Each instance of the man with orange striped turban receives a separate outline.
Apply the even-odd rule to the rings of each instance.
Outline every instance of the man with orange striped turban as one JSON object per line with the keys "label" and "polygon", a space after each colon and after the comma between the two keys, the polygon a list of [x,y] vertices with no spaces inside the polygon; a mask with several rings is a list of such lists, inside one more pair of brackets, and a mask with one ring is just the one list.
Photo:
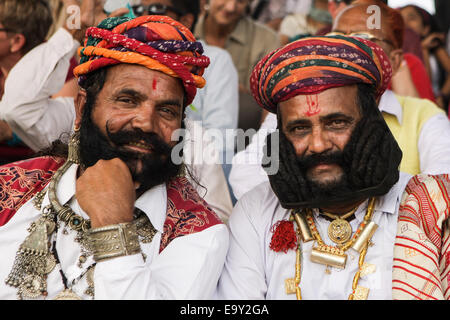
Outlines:
{"label": "man with orange striped turban", "polygon": [[257,64],[252,73],[251,82],[253,96],[260,106],[277,115],[278,129],[266,137],[266,150],[272,152],[263,158],[264,168],[276,162],[279,169],[269,175],[269,182],[263,183],[241,196],[229,220],[231,236],[230,247],[218,289],[218,296],[222,298],[247,299],[391,299],[393,251],[399,203],[410,176],[398,171],[402,153],[377,107],[377,99],[382,95],[390,80],[392,72],[387,56],[379,46],[367,40],[343,36],[305,37],[270,53]]}
{"label": "man with orange striped turban", "polygon": [[0,190],[7,190],[7,196],[0,198],[1,249],[3,262],[0,268],[0,298],[98,299],[211,299],[221,272],[228,247],[228,230],[209,205],[200,197],[184,175],[172,149],[178,141],[171,140],[176,130],[184,127],[184,109],[193,99],[197,89],[205,84],[202,74],[210,59],[202,55],[202,46],[183,25],[165,16],[143,16],[138,18],[108,18],[95,27],[87,28],[87,39],[79,50],[81,62],[73,71],[79,80],[80,89],[75,104],[74,134],[71,138],[68,147],[59,143],[44,156],[0,167]]}

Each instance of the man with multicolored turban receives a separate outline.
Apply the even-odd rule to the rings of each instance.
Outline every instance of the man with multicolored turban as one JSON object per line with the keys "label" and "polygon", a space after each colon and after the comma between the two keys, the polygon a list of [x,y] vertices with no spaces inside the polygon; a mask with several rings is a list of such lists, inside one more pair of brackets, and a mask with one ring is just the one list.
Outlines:
{"label": "man with multicolored turban", "polygon": [[[341,12],[333,25],[333,33],[358,37],[373,41],[381,47],[388,57],[392,68],[393,77],[389,87],[395,91],[387,89],[376,103],[403,153],[403,157],[400,166],[401,171],[414,175],[419,173],[434,174],[450,173],[450,123],[445,113],[429,100],[411,97],[409,93],[416,90],[409,74],[405,74],[402,64],[402,52],[403,32],[400,13],[378,0],[361,0]],[[269,112],[261,126],[263,130],[254,137],[251,144],[244,150],[235,155],[234,162],[229,178],[234,194],[238,198],[255,186],[262,182],[267,181],[267,176],[259,165],[253,165],[262,161],[262,146],[267,130],[274,130],[278,124],[274,114]],[[373,28],[366,22],[373,18],[372,5],[378,6],[380,17],[380,28]]]}
{"label": "man with multicolored turban", "polygon": [[197,193],[185,176],[184,167],[177,162],[172,151],[179,141],[172,141],[176,131],[184,126],[184,111],[205,82],[202,75],[210,60],[202,54],[202,46],[185,26],[166,16],[143,16],[138,18],[108,18],[86,32],[87,37],[80,51],[81,63],[74,71],[79,80],[80,89],[75,103],[76,115],[73,134],[67,146],[59,141],[44,156],[0,167],[0,214],[2,263],[0,267],[0,299],[178,299],[209,299],[214,292],[228,248],[228,230],[210,207]]}
{"label": "man with multicolored turban", "polygon": [[279,163],[279,171],[269,176],[269,182],[260,184],[240,198],[229,220],[230,247],[218,288],[218,297],[228,299],[391,299],[393,254],[399,205],[410,175],[399,172],[402,153],[377,106],[377,100],[388,86],[392,72],[388,58],[379,46],[367,40],[342,36],[325,36],[300,39],[268,54],[254,68],[251,79],[252,93],[259,105],[277,116],[278,130],[267,136],[266,150],[270,151],[279,136],[279,152],[265,153],[264,167],[275,161]]}

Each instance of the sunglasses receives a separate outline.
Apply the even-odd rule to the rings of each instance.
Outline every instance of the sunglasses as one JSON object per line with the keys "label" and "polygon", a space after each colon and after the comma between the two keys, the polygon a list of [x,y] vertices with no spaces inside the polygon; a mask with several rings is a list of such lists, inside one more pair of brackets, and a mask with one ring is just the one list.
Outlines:
{"label": "sunglasses", "polygon": [[166,15],[167,11],[171,11],[180,16],[183,14],[179,10],[171,6],[164,5],[159,3],[155,3],[157,4],[151,4],[147,6],[143,5],[138,5],[132,6],[133,11],[136,16],[142,16],[142,15],[147,13],[150,15]]}
{"label": "sunglasses", "polygon": [[384,42],[392,46],[393,47],[395,47],[393,43],[390,40],[377,37],[369,32],[365,32],[361,31],[362,32],[355,32],[344,34],[346,33],[340,32],[331,32],[325,35],[328,36],[333,36],[338,35],[343,36],[347,36],[360,38],[374,42],[375,41],[379,41]]}

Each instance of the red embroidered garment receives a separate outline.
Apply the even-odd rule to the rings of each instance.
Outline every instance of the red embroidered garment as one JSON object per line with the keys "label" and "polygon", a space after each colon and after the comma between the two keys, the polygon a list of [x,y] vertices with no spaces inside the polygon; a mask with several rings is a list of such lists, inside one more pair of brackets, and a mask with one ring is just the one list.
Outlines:
{"label": "red embroidered garment", "polygon": [[[35,194],[44,188],[49,183],[51,178],[58,168],[64,163],[65,159],[49,157],[41,157],[13,163],[0,167],[0,226],[4,225],[10,220],[23,204],[32,199]],[[222,223],[215,213],[199,195],[187,179],[183,177],[177,177],[167,184],[167,215],[164,227],[164,232],[161,239],[160,252],[174,239],[181,236],[199,232],[215,225]]]}
{"label": "red embroidered garment", "polygon": [[49,157],[43,157],[11,163],[0,167],[0,226],[5,225],[14,215],[18,211],[20,207],[33,197],[38,192],[44,189],[57,169],[64,163],[64,159]]}
{"label": "red embroidered garment", "polygon": [[434,176],[422,174],[411,179],[407,186],[400,207],[397,234],[394,250],[393,281],[393,299],[406,299],[431,300],[450,299],[450,224],[449,220],[450,214],[450,176],[446,174]]}

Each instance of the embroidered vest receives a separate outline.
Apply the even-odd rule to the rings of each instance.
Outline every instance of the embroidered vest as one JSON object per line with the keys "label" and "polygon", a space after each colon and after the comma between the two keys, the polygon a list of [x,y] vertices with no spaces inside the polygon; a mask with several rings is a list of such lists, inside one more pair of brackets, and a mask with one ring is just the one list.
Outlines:
{"label": "embroidered vest", "polygon": [[444,111],[440,109],[433,103],[428,100],[409,97],[396,96],[402,108],[403,117],[401,125],[395,115],[389,114],[383,112],[383,116],[400,147],[403,153],[403,157],[400,166],[400,170],[410,174],[415,175],[420,173],[420,160],[418,146],[418,142],[423,125],[433,116]]}
{"label": "embroidered vest", "polygon": [[[66,159],[50,157],[40,157],[8,164],[0,167],[0,226],[4,225],[11,219],[21,206],[31,199],[49,183],[52,176],[65,161]],[[167,185],[167,214],[161,239],[160,252],[174,239],[181,236],[199,232],[222,222],[215,213],[199,195],[187,179],[183,177],[178,177],[171,180]]]}

